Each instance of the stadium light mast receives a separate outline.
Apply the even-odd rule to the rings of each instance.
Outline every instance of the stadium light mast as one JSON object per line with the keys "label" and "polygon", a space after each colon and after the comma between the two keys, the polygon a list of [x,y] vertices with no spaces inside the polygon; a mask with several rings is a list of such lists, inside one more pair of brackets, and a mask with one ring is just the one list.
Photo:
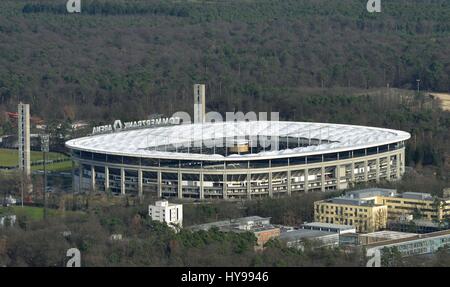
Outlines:
{"label": "stadium light mast", "polygon": [[[20,102],[18,105],[18,151],[19,170],[21,174],[21,206],[24,207],[24,190],[26,187],[28,195],[32,191],[31,180],[31,172],[30,149],[30,105]],[[27,185],[25,188],[25,184]]]}
{"label": "stadium light mast", "polygon": [[420,92],[420,82],[421,80],[420,79],[416,79],[417,85],[417,91],[418,95]]}
{"label": "stadium light mast", "polygon": [[47,154],[49,151],[49,135],[47,134],[42,134],[41,137],[41,150],[43,154],[43,159],[44,179],[43,185],[44,205],[44,219],[48,218],[47,217],[47,177],[46,164]]}

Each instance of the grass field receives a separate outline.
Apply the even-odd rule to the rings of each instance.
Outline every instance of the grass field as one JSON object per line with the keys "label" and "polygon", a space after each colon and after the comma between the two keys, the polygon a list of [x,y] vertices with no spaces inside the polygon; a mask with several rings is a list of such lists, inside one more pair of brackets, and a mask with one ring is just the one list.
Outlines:
{"label": "grass field", "polygon": [[[7,167],[13,167],[18,165],[18,150],[12,149],[0,149],[0,166]],[[65,161],[63,162],[54,163],[46,165],[49,171],[63,171],[71,169],[71,161]],[[66,155],[59,153],[51,152],[47,154],[47,160],[65,159],[69,159]],[[42,152],[32,151],[31,154],[31,162],[42,161]],[[42,170],[44,166],[40,165],[31,166],[33,171],[38,170]]]}
{"label": "grass field", "polygon": [[[43,218],[44,212],[43,208],[39,207],[34,207],[24,206],[23,208],[20,206],[14,206],[10,207],[0,207],[0,215],[5,214],[14,214],[18,216],[25,216],[30,219],[33,220],[42,220]],[[49,214],[52,212],[54,213],[53,209]]]}
{"label": "grass field", "polygon": [[[43,207],[39,207],[25,206],[24,207],[18,206],[12,206],[10,207],[0,207],[0,216],[2,215],[6,215],[13,214],[17,216],[23,216],[31,220],[42,220],[44,217],[44,209]],[[60,216],[77,213],[78,214],[83,214],[82,212],[76,211],[67,211],[63,212],[59,210],[51,209],[49,207],[48,211],[48,215],[49,217]]]}

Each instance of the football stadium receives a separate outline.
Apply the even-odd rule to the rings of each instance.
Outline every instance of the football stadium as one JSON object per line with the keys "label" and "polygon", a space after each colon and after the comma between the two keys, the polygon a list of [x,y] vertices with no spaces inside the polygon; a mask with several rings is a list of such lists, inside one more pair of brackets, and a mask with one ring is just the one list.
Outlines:
{"label": "football stadium", "polygon": [[204,122],[204,92],[203,88],[203,98],[197,98],[194,114],[194,123],[178,124],[167,124],[160,126],[138,124],[135,128],[96,134],[68,141],[66,145],[71,151],[73,163],[73,185],[78,192],[105,191],[125,195],[207,199],[211,198],[224,199],[276,197],[298,193],[346,189],[357,183],[399,180],[405,171],[405,141],[411,137],[409,133],[391,129],[363,126],[307,122],[267,121]]}

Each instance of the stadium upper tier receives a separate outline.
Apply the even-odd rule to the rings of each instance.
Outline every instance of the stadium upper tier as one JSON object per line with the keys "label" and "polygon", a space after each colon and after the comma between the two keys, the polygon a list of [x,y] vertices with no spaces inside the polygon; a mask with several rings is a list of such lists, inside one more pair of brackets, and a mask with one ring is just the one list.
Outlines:
{"label": "stadium upper tier", "polygon": [[[177,125],[152,128],[146,128],[89,136],[68,141],[66,145],[69,149],[97,153],[138,157],[195,160],[203,159],[210,160],[268,159],[329,153],[367,148],[405,141],[411,137],[409,133],[397,130],[363,126],[305,122],[262,121],[238,122],[229,122]],[[246,144],[250,147],[247,152],[231,153],[226,147],[242,143]]]}

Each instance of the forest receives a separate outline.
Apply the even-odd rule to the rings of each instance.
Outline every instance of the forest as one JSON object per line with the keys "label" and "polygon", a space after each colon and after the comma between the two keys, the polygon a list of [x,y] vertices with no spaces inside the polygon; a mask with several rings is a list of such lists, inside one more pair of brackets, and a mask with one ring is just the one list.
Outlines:
{"label": "forest", "polygon": [[[366,10],[366,0],[346,0],[340,1],[318,0],[206,1],[116,0],[83,0],[83,12],[79,15],[69,15],[64,9],[65,1],[2,0],[0,4],[0,108],[12,110],[19,100],[29,102],[35,115],[43,118],[109,120],[113,118],[145,117],[153,113],[171,114],[177,110],[191,111],[192,85],[197,82],[207,83],[208,108],[221,112],[237,110],[267,110],[280,109],[272,105],[280,98],[285,97],[299,106],[307,88],[329,88],[347,87],[364,89],[386,87],[414,89],[420,77],[422,90],[449,92],[450,57],[449,59],[450,3],[444,0],[424,1],[397,0],[384,2],[383,13],[370,14]],[[293,111],[282,111],[285,118],[303,117]]]}
{"label": "forest", "polygon": [[[212,266],[245,267],[306,267],[364,267],[367,261],[364,250],[357,249],[350,252],[342,247],[329,248],[319,247],[312,241],[306,241],[304,250],[289,248],[281,240],[272,240],[267,243],[263,251],[254,251],[256,238],[251,232],[235,233],[222,232],[214,228],[208,231],[191,231],[184,227],[178,234],[166,225],[151,220],[147,214],[147,204],[129,204],[133,201],[124,200],[116,205],[95,204],[92,197],[89,206],[76,210],[68,209],[57,215],[50,216],[44,220],[37,220],[31,216],[20,214],[14,227],[0,228],[0,266],[33,267],[47,266],[64,267],[67,261],[66,252],[69,248],[78,248],[81,253],[81,267],[98,266],[123,266],[172,267],[179,266],[202,267]],[[272,222],[280,224],[297,224],[303,220],[310,220],[310,205],[316,200],[324,197],[324,194],[310,194],[297,197],[245,202],[241,205],[234,203],[215,203],[198,206],[191,204],[184,204],[185,211],[186,227],[199,222],[221,220],[236,216],[245,216],[258,214],[266,216],[274,215]],[[422,257],[402,257],[398,251],[394,249],[382,256],[382,266],[449,266],[450,254],[446,249],[439,250],[434,256]],[[113,238],[114,234],[121,234],[121,239]]]}
{"label": "forest", "polygon": [[192,112],[192,84],[202,82],[207,84],[207,109],[224,113],[230,111],[277,111],[282,120],[311,121],[368,125],[400,129],[410,132],[412,137],[407,146],[407,165],[414,167],[431,166],[439,176],[448,179],[450,162],[450,116],[424,94],[414,94],[419,78],[421,91],[449,92],[450,58],[450,3],[444,0],[424,1],[395,0],[384,3],[383,12],[372,14],[366,11],[366,1],[358,0],[331,1],[325,0],[202,1],[120,0],[84,0],[82,13],[78,15],[67,14],[64,1],[3,0],[0,4],[0,134],[13,133],[14,128],[1,112],[15,110],[18,101],[30,102],[33,116],[38,116],[54,127],[63,121],[65,125],[76,120],[87,120],[96,125],[118,119],[133,120],[155,114],[170,115],[177,111]]}
{"label": "forest", "polygon": [[[407,173],[403,182],[382,184],[403,191],[429,192],[439,196],[450,181],[450,112],[444,110],[427,92],[450,92],[450,2],[446,0],[384,0],[382,13],[368,14],[365,0],[102,0],[82,0],[82,14],[68,14],[65,9],[66,0],[0,0],[0,135],[16,133],[15,127],[3,112],[16,110],[18,101],[30,102],[32,115],[44,119],[52,136],[54,148],[64,146],[64,138],[58,135],[81,136],[70,130],[70,123],[81,119],[97,125],[117,119],[128,120],[142,119],[154,114],[170,115],[178,110],[192,113],[192,84],[206,83],[207,111],[279,112],[281,120],[327,122],[376,126],[409,131],[412,137],[406,144]],[[61,197],[51,196],[49,206],[63,214],[39,221],[20,215],[16,227],[0,229],[0,266],[64,266],[66,249],[75,246],[81,250],[83,266],[364,266],[364,254],[348,254],[342,249],[315,249],[308,247],[303,251],[291,249],[276,241],[270,242],[263,252],[253,252],[255,238],[250,234],[223,234],[216,230],[205,232],[183,231],[177,234],[165,226],[148,220],[145,205],[122,202],[113,206],[98,206],[89,201],[89,196],[66,202]],[[308,194],[301,197],[233,203],[217,203],[186,207],[186,225],[248,215],[271,216],[274,223],[292,225],[312,220],[312,204],[325,194]],[[444,249],[428,260],[400,258],[394,250],[383,264],[387,266],[449,266],[450,254]],[[0,193],[18,192],[18,182],[14,177],[0,174]],[[110,236],[117,233],[123,234],[124,240],[114,241]],[[70,231],[71,235],[63,236],[64,231]]]}

